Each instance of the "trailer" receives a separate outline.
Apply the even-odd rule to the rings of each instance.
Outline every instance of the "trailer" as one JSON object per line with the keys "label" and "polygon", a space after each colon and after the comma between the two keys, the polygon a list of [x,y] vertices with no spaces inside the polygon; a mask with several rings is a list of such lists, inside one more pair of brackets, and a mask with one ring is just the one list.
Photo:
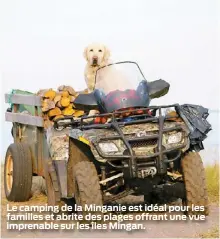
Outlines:
{"label": "trailer", "polygon": [[[42,101],[42,97],[24,91],[16,90],[11,94],[5,94],[5,102],[11,104],[11,108],[9,108],[5,114],[5,120],[13,124],[12,130],[13,142],[8,148],[6,153],[4,169],[4,183],[6,198],[10,201],[27,201],[30,197],[31,193],[32,179],[33,176],[41,176],[45,179],[48,202],[49,205],[57,205],[61,200],[61,198],[73,197],[73,193],[67,189],[67,160],[64,158],[52,161],[49,150],[48,143],[48,139],[47,135],[49,131],[45,126],[45,121],[41,109]],[[67,137],[67,130],[65,130],[55,132],[59,138],[63,138]],[[68,153],[68,149],[65,144],[61,146],[66,147],[66,153]]]}

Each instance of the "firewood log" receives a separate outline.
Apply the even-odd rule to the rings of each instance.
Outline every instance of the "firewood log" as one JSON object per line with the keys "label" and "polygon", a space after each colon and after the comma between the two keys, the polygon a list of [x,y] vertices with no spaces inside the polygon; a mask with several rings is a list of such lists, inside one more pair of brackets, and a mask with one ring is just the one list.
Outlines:
{"label": "firewood log", "polygon": [[53,121],[56,121],[58,119],[64,118],[64,115],[61,114],[56,116],[53,118]]}
{"label": "firewood log", "polygon": [[77,92],[70,86],[63,85],[59,87],[58,86],[58,91],[66,91],[70,94],[69,95],[75,96]]}
{"label": "firewood log", "polygon": [[69,106],[65,108],[62,112],[62,114],[66,116],[70,116],[74,114],[75,113],[75,109],[73,109],[73,104],[69,104]]}
{"label": "firewood log", "polygon": [[69,97],[69,92],[65,90],[61,92],[62,97]]}
{"label": "firewood log", "polygon": [[50,110],[51,109],[55,108],[55,104],[54,101],[53,101],[49,99],[44,99],[42,105],[42,112],[46,112]]}
{"label": "firewood log", "polygon": [[70,96],[70,102],[73,103],[76,98],[75,96]]}
{"label": "firewood log", "polygon": [[56,92],[52,89],[48,89],[50,90],[46,91],[43,97],[48,99],[53,100],[55,98],[56,94]]}
{"label": "firewood log", "polygon": [[39,96],[43,97],[48,90],[49,92],[49,89],[43,89],[39,90],[36,94],[38,96]]}
{"label": "firewood log", "polygon": [[48,115],[50,118],[58,115],[61,115],[61,111],[60,108],[56,107],[55,108],[50,110],[48,113]]}
{"label": "firewood log", "polygon": [[65,97],[63,96],[60,101],[61,106],[64,107],[68,107],[70,104],[70,97]]}
{"label": "firewood log", "polygon": [[61,100],[57,102],[56,105],[58,107],[61,109],[63,109],[62,105],[61,104]]}
{"label": "firewood log", "polygon": [[73,114],[74,117],[79,117],[84,115],[84,111],[78,110],[76,110]]}
{"label": "firewood log", "polygon": [[62,112],[63,115],[66,116],[70,116],[74,114],[75,110],[71,108],[67,108],[69,107],[65,108]]}
{"label": "firewood log", "polygon": [[62,97],[61,94],[57,94],[54,99],[53,102],[54,100],[55,105],[60,101]]}

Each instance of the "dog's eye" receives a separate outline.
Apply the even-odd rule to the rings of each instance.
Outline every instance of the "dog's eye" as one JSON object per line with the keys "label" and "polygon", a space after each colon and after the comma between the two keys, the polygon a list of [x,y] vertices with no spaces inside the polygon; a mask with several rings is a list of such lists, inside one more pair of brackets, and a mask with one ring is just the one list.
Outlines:
{"label": "dog's eye", "polygon": [[101,48],[99,51],[100,52],[102,52]]}
{"label": "dog's eye", "polygon": [[90,52],[93,52],[93,49],[90,49]]}

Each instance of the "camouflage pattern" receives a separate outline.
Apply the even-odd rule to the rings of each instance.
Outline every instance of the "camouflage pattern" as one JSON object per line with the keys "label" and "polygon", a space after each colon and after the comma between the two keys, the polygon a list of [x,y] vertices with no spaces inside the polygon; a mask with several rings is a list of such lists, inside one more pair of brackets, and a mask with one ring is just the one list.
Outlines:
{"label": "camouflage pattern", "polygon": [[[49,148],[50,153],[52,160],[68,160],[69,156],[69,137],[77,139],[90,146],[92,152],[94,156],[97,160],[101,162],[105,162],[106,160],[100,157],[97,151],[93,146],[92,142],[98,141],[102,138],[105,138],[111,136],[117,136],[118,133],[112,129],[91,129],[83,131],[79,129],[68,129],[68,128],[58,131],[52,127],[47,130],[47,140]],[[148,123],[133,125],[122,126],[121,129],[126,139],[127,138],[135,138],[145,136],[150,136],[159,133],[159,127],[158,123],[154,123],[150,122],[152,123]],[[187,150],[189,146],[189,141],[188,137],[189,131],[186,126],[183,122],[179,122],[165,121],[164,124],[164,129],[166,129],[177,126],[181,126],[183,130],[182,131],[182,139],[179,143],[175,144],[166,144],[167,140],[170,135],[177,133],[177,131],[167,132],[163,134],[163,138],[162,142],[163,146],[167,149],[171,149],[179,145],[187,144],[187,146],[182,150],[183,152]],[[151,140],[147,141],[143,141],[132,145],[133,150],[137,156],[151,155],[155,153],[155,149],[158,145],[156,140]],[[113,143],[118,147],[118,152],[109,152],[108,155],[122,155],[126,148],[126,147],[121,139],[115,140],[108,140],[104,143]]]}
{"label": "camouflage pattern", "polygon": [[57,131],[52,127],[47,130],[47,141],[51,158],[53,159],[51,160],[64,160],[68,161],[69,157],[69,138],[68,133],[69,135],[69,131],[68,129],[64,129],[61,131]]}
{"label": "camouflage pattern", "polygon": [[[105,138],[111,136],[115,136],[119,134],[112,129],[91,129],[84,131],[77,129],[71,129],[69,136],[73,138],[77,139],[87,144],[91,147],[91,151],[93,152],[94,156],[98,161],[105,162],[106,160],[100,157],[95,149],[92,144],[92,142],[101,140],[99,138]],[[135,138],[143,136],[150,136],[158,133],[159,129],[158,123],[145,123],[142,124],[122,126],[121,129],[123,133],[126,138]],[[175,131],[169,132],[163,134],[163,145],[166,149],[170,149],[183,144],[187,143],[187,146],[181,151],[186,151],[189,146],[189,141],[188,137],[189,132],[184,122],[177,122],[166,121],[164,124],[164,129],[171,128],[177,126],[181,126],[183,130],[182,131],[182,139],[179,143],[175,144],[166,144],[166,141],[170,134],[178,133]],[[147,144],[142,143],[134,145],[132,147],[134,151],[137,156],[151,155],[155,152],[154,150],[157,146],[157,141],[152,141]],[[118,152],[109,152],[108,155],[122,155],[126,147],[121,139],[116,140],[110,140],[105,141],[106,143],[110,142],[115,144],[118,148]]]}

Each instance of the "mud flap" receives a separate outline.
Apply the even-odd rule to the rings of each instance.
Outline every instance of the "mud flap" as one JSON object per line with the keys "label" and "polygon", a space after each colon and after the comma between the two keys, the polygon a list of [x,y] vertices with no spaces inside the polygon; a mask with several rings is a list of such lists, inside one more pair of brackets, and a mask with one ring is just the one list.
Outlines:
{"label": "mud flap", "polygon": [[47,197],[48,205],[50,205],[54,206],[59,204],[61,200],[60,193],[59,184],[58,184],[56,171],[52,160],[49,157],[46,161],[45,159],[45,168],[44,175],[46,183],[47,193]]}
{"label": "mud flap", "polygon": [[61,197],[64,198],[68,197],[67,196],[67,164],[66,160],[55,160],[53,161],[54,163],[57,174],[58,183],[60,188]]}

